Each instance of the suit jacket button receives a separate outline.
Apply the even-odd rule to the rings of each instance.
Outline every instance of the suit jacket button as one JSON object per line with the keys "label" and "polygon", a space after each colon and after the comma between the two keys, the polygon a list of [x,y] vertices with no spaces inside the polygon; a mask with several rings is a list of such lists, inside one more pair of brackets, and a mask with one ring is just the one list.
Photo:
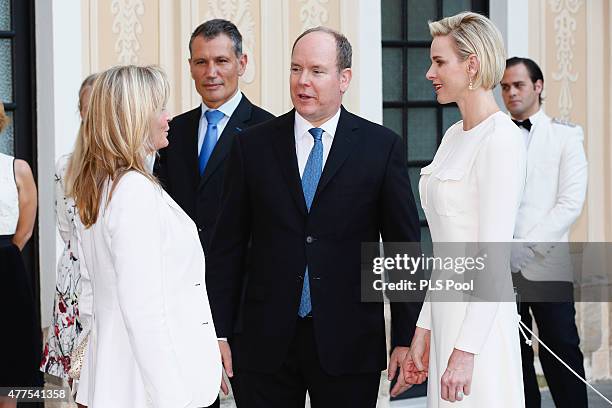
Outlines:
{"label": "suit jacket button", "polygon": [[200,227],[198,227],[198,232],[202,232],[202,228]]}
{"label": "suit jacket button", "polygon": [[306,239],[306,243],[310,244],[314,242],[314,238],[312,236],[308,236]]}

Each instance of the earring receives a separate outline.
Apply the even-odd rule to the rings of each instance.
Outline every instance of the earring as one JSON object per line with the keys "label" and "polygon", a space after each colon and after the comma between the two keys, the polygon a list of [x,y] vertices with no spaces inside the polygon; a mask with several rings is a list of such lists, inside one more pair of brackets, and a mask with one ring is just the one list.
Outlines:
{"label": "earring", "polygon": [[473,90],[473,83],[472,78],[470,78],[468,88],[470,91]]}

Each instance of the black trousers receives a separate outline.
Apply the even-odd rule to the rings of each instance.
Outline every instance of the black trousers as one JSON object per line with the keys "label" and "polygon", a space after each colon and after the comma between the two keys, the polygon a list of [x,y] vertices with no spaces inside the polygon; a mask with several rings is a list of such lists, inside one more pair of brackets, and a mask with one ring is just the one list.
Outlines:
{"label": "black trousers", "polygon": [[290,347],[287,358],[277,373],[267,374],[246,370],[240,370],[241,391],[239,408],[304,408],[306,392],[310,395],[311,408],[337,408],[341,407],[360,408],[376,408],[380,377],[380,372],[334,376],[326,373],[321,367],[314,337],[312,318],[305,318],[298,321],[295,337]]}
{"label": "black trousers", "polygon": [[[538,337],[565,362],[584,378],[584,357],[579,347],[580,341],[575,322],[575,310],[573,302],[541,302],[527,303],[519,303],[519,308],[522,321],[529,328],[533,327],[531,312],[538,327]],[[586,386],[544,348],[539,346],[539,357],[546,380],[557,408],[586,408],[588,404]],[[533,348],[525,343],[521,335],[521,347],[523,375],[526,404],[526,408],[541,408],[541,398],[534,368],[534,357]]]}
{"label": "black trousers", "polygon": [[20,250],[17,246],[12,243],[12,236],[0,235],[0,287],[2,291],[0,298],[0,319],[5,325],[0,336],[0,348],[2,355],[0,362],[0,387],[38,387],[43,385],[43,376],[39,369],[41,360],[42,344],[41,331],[36,312],[31,279],[26,272]]}

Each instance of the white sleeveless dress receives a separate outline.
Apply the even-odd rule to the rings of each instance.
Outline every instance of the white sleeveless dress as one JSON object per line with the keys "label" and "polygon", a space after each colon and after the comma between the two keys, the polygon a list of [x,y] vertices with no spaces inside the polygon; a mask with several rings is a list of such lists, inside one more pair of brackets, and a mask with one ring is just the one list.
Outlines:
{"label": "white sleeveless dress", "polygon": [[7,235],[12,235],[15,233],[19,215],[18,194],[15,178],[14,169],[14,157],[0,153],[0,236]]}

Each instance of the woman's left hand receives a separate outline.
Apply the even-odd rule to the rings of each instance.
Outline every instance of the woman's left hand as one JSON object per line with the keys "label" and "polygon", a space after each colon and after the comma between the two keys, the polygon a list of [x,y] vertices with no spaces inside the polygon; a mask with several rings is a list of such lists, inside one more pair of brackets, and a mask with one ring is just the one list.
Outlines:
{"label": "woman's left hand", "polygon": [[471,391],[471,386],[474,363],[474,354],[456,349],[454,349],[449,359],[447,368],[442,377],[441,382],[441,395],[442,399],[450,402],[461,401],[464,396],[468,396]]}

